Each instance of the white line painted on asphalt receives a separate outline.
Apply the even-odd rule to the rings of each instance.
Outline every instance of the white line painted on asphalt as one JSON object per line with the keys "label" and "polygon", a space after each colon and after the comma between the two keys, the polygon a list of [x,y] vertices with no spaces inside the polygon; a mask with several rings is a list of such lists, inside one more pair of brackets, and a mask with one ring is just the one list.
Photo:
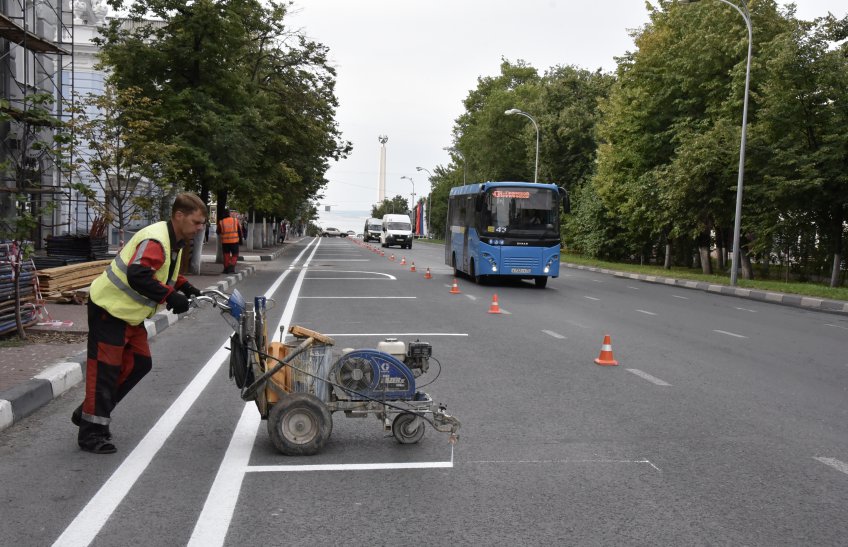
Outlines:
{"label": "white line painted on asphalt", "polygon": [[627,288],[634,290],[641,290],[637,287],[633,286],[627,286]]}
{"label": "white line painted on asphalt", "polygon": [[555,332],[548,330],[543,330],[540,332],[542,332],[554,338],[559,339],[563,339],[567,338],[565,336]]}
{"label": "white line painted on asphalt", "polygon": [[657,471],[661,470],[648,459],[636,460],[591,459],[558,459],[556,460],[478,460],[462,462],[462,464],[552,464],[556,465],[561,464],[603,463],[608,464],[612,463],[617,464],[648,464]]}
{"label": "white line painted on asphalt", "polygon": [[627,371],[632,373],[648,381],[660,386],[670,386],[672,385],[662,380],[642,371],[638,369],[632,369],[628,368]]}
{"label": "white line painted on asphalt", "polygon": [[684,296],[678,295],[670,295],[673,297],[679,299],[688,300],[689,298]]}
{"label": "white line painted on asphalt", "polygon": [[407,332],[405,333],[326,333],[325,336],[336,337],[347,337],[370,336],[384,337],[405,336],[448,336],[467,337],[470,335],[466,333],[423,333]]}
{"label": "white line painted on asphalt", "polygon": [[657,315],[656,313],[640,309],[636,309],[637,312],[652,316],[656,316]]}
{"label": "white line painted on asphalt", "polygon": [[834,458],[818,457],[814,457],[814,459],[831,467],[843,473],[848,474],[848,463],[846,463]]}
{"label": "white line painted on asphalt", "polygon": [[235,509],[261,418],[253,403],[246,403],[230,443],[187,545],[193,547],[204,547],[223,544]]}
{"label": "white line painted on asphalt", "polygon": [[[385,280],[378,277],[310,277],[306,279],[313,280],[372,280],[370,281],[379,280]],[[396,278],[392,276],[386,276],[391,278],[389,280],[396,280]]]}
{"label": "white line painted on asphalt", "polygon": [[722,330],[720,330],[714,329],[714,332],[734,337],[738,338],[742,338],[744,339],[749,337],[742,335]]}
{"label": "white line painted on asphalt", "polygon": [[[351,270],[322,269],[318,268],[311,268],[311,272],[318,272],[341,273],[350,273],[367,274],[371,274],[385,277],[392,280],[398,279],[394,276],[386,273],[369,271]],[[341,278],[344,279],[353,279],[351,278]]]}
{"label": "white line painted on asphalt", "polygon": [[512,315],[512,312],[509,311],[501,307],[500,309],[501,313],[501,314],[508,315]]}
{"label": "white line painted on asphalt", "polygon": [[416,299],[416,296],[299,296],[300,299],[368,299]]}
{"label": "white line painted on asphalt", "polygon": [[756,310],[749,309],[740,307],[735,307],[734,309],[741,311],[744,311],[753,313],[757,313]]}
{"label": "white line painted on asphalt", "polygon": [[592,282],[598,283],[602,283],[605,281],[596,279],[591,279]]}
{"label": "white line painted on asphalt", "polygon": [[598,301],[601,299],[595,297],[587,296],[584,295],[584,298],[594,301]]}
{"label": "white line painted on asphalt", "polygon": [[848,330],[848,327],[843,326],[834,324],[825,324],[825,326],[834,327],[839,329]]}
{"label": "white line painted on asphalt", "polygon": [[413,469],[453,468],[453,461],[445,461],[441,462],[416,462],[392,463],[337,464],[287,465],[252,466],[246,469],[247,472],[256,472],[260,473],[273,472],[303,472],[326,471],[357,471],[380,470]]}
{"label": "white line painted on asphalt", "polygon": [[[240,419],[205,503],[190,540],[189,545],[201,547],[223,545],[234,511],[261,418],[250,402],[244,408]],[[305,262],[291,291],[276,331],[284,332],[288,330],[303,282],[313,256],[310,256]]]}
{"label": "white line painted on asphalt", "polygon": [[316,259],[316,262],[363,262],[370,261],[370,259]]}
{"label": "white line painted on asphalt", "polygon": [[466,297],[473,301],[476,301],[477,299],[477,297],[473,295],[469,294],[465,294]]}
{"label": "white line painted on asphalt", "polygon": [[[186,414],[228,357],[228,338],[218,349],[156,423],[52,545],[57,546],[77,546],[90,544],[151,462]],[[292,270],[288,269],[281,274],[264,294],[265,298],[270,298]],[[297,263],[315,240],[312,240],[295,259]],[[320,241],[313,249],[313,254],[317,249]]]}

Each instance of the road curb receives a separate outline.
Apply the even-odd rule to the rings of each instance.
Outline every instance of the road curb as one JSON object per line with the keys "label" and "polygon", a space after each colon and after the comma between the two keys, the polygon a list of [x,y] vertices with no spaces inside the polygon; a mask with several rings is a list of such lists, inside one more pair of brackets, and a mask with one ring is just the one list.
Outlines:
{"label": "road curb", "polygon": [[848,302],[837,300],[831,300],[792,294],[734,287],[697,281],[656,276],[637,274],[564,262],[560,264],[569,268],[594,272],[651,283],[670,285],[693,290],[697,290],[763,302],[769,302],[787,306],[843,315],[848,315]]}
{"label": "road curb", "polygon": [[[82,352],[66,361],[54,364],[31,379],[6,390],[0,393],[0,431],[12,426],[33,413],[70,389],[83,381],[86,357],[86,353]],[[145,321],[145,327],[148,333],[148,338],[153,338],[177,322],[187,314],[176,315],[168,311],[164,311]],[[241,271],[205,288],[225,291],[255,272],[255,266],[248,266]]]}

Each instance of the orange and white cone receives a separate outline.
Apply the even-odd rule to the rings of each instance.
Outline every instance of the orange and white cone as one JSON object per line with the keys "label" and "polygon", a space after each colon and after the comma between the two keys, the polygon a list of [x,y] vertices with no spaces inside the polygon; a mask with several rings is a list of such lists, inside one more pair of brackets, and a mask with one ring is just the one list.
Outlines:
{"label": "orange and white cone", "polygon": [[405,257],[406,256],[402,257],[402,259],[400,263],[400,265],[406,265],[406,262]]}
{"label": "orange and white cone", "polygon": [[424,279],[432,279],[432,277],[429,266],[427,268],[424,277]]}
{"label": "orange and white cone", "polygon": [[595,363],[599,365],[611,366],[615,366],[619,364],[617,360],[614,359],[611,343],[611,339],[610,335],[605,335],[599,357],[594,360]]}
{"label": "orange and white cone", "polygon": [[393,261],[395,260],[395,255],[393,254],[390,255],[390,260]]}
{"label": "orange and white cone", "polygon": [[450,294],[460,294],[460,291],[457,282],[456,278],[455,279],[454,277],[453,284],[450,290]]}
{"label": "orange and white cone", "polygon": [[498,299],[497,294],[494,294],[492,300],[490,307],[488,311],[489,314],[500,314],[502,313],[499,307]]}
{"label": "orange and white cone", "polygon": [[410,268],[410,272],[416,272],[416,268],[413,260]]}

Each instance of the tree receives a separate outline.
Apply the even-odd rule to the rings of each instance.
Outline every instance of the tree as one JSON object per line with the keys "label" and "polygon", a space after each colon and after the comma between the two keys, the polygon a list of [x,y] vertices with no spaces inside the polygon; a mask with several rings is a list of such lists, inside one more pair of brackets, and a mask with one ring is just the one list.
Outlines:
{"label": "tree", "polygon": [[408,202],[405,198],[400,195],[397,195],[390,200],[385,198],[381,203],[372,206],[371,215],[372,218],[381,218],[387,214],[408,214],[410,210]]}

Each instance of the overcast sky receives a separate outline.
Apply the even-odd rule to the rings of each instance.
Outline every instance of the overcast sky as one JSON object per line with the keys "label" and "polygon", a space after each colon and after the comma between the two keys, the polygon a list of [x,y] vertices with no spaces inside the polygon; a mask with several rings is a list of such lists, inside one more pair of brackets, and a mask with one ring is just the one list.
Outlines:
{"label": "overcast sky", "polygon": [[[412,177],[417,195],[425,195],[430,187],[426,173],[416,171],[416,165],[432,171],[436,165],[447,165],[449,158],[443,148],[450,146],[453,121],[463,112],[462,101],[476,85],[477,77],[498,75],[501,59],[524,60],[542,72],[555,65],[574,65],[588,69],[615,70],[615,57],[634,48],[630,31],[644,25],[648,18],[644,0],[557,1],[553,0],[432,0],[426,3],[407,0],[297,0],[288,24],[330,48],[330,61],[337,71],[338,122],[344,138],[353,143],[353,152],[348,159],[332,164],[327,176],[329,183],[321,200],[321,224],[361,232],[365,215],[377,200],[380,135],[388,135],[386,196],[401,194],[410,199],[412,184],[401,176]],[[799,0],[798,17],[808,20],[831,12],[842,17],[848,10],[844,0]],[[331,214],[325,214],[323,205],[331,205]]]}

